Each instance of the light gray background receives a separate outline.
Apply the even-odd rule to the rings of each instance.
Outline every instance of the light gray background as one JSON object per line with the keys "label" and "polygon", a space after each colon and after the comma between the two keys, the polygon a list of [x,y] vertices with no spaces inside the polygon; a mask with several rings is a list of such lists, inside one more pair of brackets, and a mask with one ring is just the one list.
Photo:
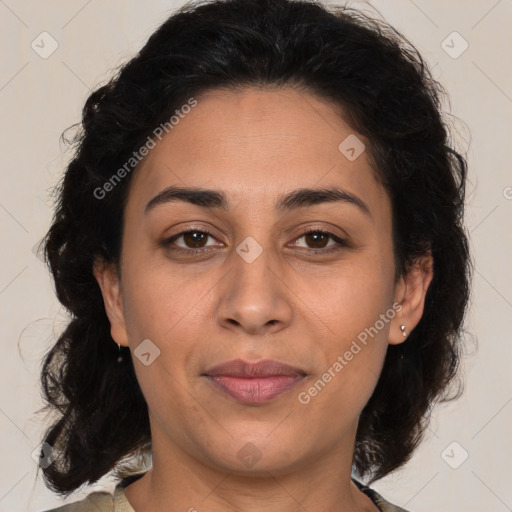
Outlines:
{"label": "light gray background", "polygon": [[[512,274],[511,270],[512,192],[511,154],[512,88],[510,65],[512,6],[511,0],[434,1],[416,0],[349,2],[372,13],[376,8],[385,19],[405,34],[433,67],[434,76],[443,83],[450,96],[449,112],[465,123],[453,122],[458,146],[464,152],[468,146],[469,175],[467,220],[476,267],[471,308],[467,323],[469,354],[465,361],[466,387],[465,396],[453,404],[438,407],[424,442],[405,468],[374,485],[391,501],[415,512],[450,511],[512,511],[510,426],[512,417],[511,353]],[[36,476],[36,464],[30,456],[42,439],[42,417],[33,415],[42,404],[39,392],[39,374],[41,359],[67,318],[55,297],[47,270],[34,253],[34,247],[50,225],[52,201],[48,194],[58,179],[71,155],[60,148],[59,137],[63,130],[79,120],[81,109],[90,90],[111,77],[110,70],[132,57],[164,19],[182,2],[164,1],[28,1],[0,0],[0,36],[3,44],[0,81],[0,102],[2,127],[1,150],[0,222],[3,258],[0,270],[1,358],[0,438],[2,458],[0,469],[0,511],[40,511],[63,503]],[[59,43],[56,51],[45,60],[31,48],[32,40],[41,47],[41,32],[46,31]],[[470,45],[458,58],[452,58],[441,46],[444,40],[457,51],[461,42],[449,35],[456,30]],[[65,501],[75,501],[98,487],[113,490],[114,481],[107,478]],[[459,464],[466,451],[470,456],[456,470],[449,466]]]}

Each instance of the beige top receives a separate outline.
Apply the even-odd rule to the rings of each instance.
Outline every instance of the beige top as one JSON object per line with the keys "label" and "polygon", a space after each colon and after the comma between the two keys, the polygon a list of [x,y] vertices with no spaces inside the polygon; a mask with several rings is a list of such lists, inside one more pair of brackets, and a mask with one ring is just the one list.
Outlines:
{"label": "beige top", "polygon": [[114,490],[113,495],[106,491],[97,491],[90,494],[82,500],[45,511],[46,512],[135,512],[135,510],[129,503],[124,494],[124,489],[120,482]]}
{"label": "beige top", "polygon": [[82,500],[53,509],[44,512],[135,512],[135,511],[128,501],[124,493],[124,489],[120,482],[115,488],[113,494],[103,491],[94,492],[90,494]]}
{"label": "beige top", "polygon": [[[136,512],[128,501],[124,493],[124,488],[121,481],[115,488],[113,494],[104,491],[94,492],[90,494],[82,500],[46,511],[44,512]],[[407,512],[407,511],[388,502],[375,491],[357,482],[353,482],[366,494],[371,498],[381,512]]]}

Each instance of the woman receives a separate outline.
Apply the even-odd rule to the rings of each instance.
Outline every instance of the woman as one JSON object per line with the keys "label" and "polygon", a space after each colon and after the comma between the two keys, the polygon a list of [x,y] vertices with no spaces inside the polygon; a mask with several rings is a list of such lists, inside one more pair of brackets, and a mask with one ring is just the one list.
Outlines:
{"label": "woman", "polygon": [[420,441],[433,403],[448,398],[458,365],[461,328],[468,299],[470,265],[463,219],[466,161],[452,146],[440,109],[442,90],[415,49],[392,28],[349,8],[329,8],[308,0],[216,0],[187,4],[169,18],[110,82],[92,93],[86,103],[74,158],[65,173],[53,222],[44,244],[59,299],[71,314],[70,323],[44,361],[41,378],[48,409],[60,412],[43,439],[52,454],[42,466],[46,485],[63,496],[110,473],[121,480],[113,493],[92,493],[82,501],[56,510],[195,511],[400,511],[367,485],[406,463]]}

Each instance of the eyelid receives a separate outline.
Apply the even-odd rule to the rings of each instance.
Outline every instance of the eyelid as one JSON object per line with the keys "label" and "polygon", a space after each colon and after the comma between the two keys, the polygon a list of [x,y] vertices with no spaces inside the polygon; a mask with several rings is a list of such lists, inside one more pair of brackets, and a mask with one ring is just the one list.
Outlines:
{"label": "eyelid", "polygon": [[319,232],[323,233],[339,238],[347,237],[349,236],[345,233],[341,234],[337,234],[333,232],[330,228],[326,228],[325,226],[321,226],[309,225],[307,226],[299,229],[299,235],[302,236],[309,233],[314,232]]}

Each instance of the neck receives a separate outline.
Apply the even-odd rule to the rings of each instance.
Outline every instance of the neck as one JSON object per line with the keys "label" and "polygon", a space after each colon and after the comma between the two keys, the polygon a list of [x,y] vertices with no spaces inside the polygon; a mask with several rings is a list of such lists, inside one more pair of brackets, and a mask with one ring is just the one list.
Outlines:
{"label": "neck", "polygon": [[299,510],[322,510],[336,512],[378,512],[376,505],[351,482],[351,469],[352,451],[343,451],[342,446],[320,459],[302,460],[283,469],[263,467],[258,471],[240,472],[211,466],[185,453],[174,445],[171,456],[161,458],[158,444],[153,438],[153,467],[145,475],[125,489],[125,495],[136,512],[147,510],[159,510],[198,512],[205,510],[212,512],[295,512]]}

